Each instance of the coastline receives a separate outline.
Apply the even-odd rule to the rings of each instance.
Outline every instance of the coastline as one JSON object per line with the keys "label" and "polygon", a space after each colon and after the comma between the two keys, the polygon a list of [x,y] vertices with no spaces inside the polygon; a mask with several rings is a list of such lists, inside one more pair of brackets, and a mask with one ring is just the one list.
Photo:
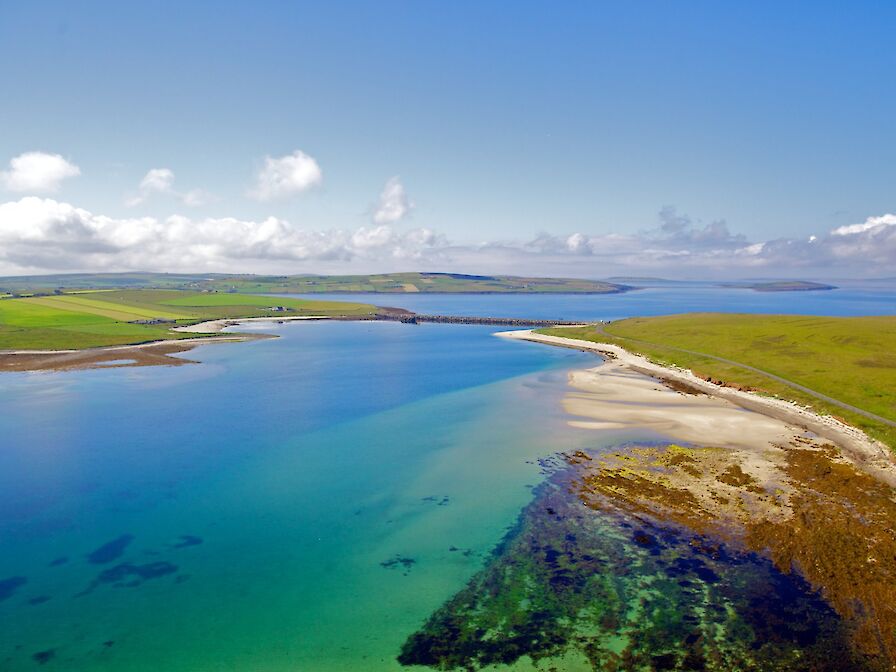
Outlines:
{"label": "coastline", "polygon": [[[760,438],[753,422],[748,434],[739,439],[737,431],[731,431],[731,424],[738,416],[725,416],[720,409],[697,401],[699,394],[774,420],[782,425],[801,428],[836,444],[844,458],[887,484],[896,487],[896,460],[889,449],[860,430],[830,416],[825,416],[793,402],[715,384],[698,377],[688,370],[659,365],[616,345],[538,334],[531,330],[496,332],[499,337],[594,352],[605,357],[605,363],[597,367],[570,373],[570,384],[578,391],[569,395],[565,404],[567,411],[584,419],[570,421],[573,426],[598,429],[619,429],[629,426],[645,426],[669,433],[680,440],[691,441],[699,438],[694,434],[707,429],[707,415],[716,415],[721,419],[712,426],[713,441],[737,448],[770,440],[773,433],[768,427]],[[614,417],[619,415],[618,403],[640,404],[635,412],[628,407],[628,421],[616,422],[606,420],[607,408],[599,397],[601,390],[612,390]],[[663,383],[666,389],[679,390],[681,402],[668,404],[666,399],[645,398],[644,379]],[[782,435],[775,441],[792,440],[792,436]],[[790,431],[791,435],[803,432]]]}
{"label": "coastline", "polygon": [[205,334],[221,332],[224,328],[250,322],[278,322],[333,319],[328,316],[293,316],[275,317],[238,318],[224,318],[206,321],[190,325],[173,328],[173,331],[188,333],[203,333]]}
{"label": "coastline", "polygon": [[217,319],[174,328],[173,331],[198,334],[217,334],[210,336],[176,339],[166,339],[137,344],[106,346],[95,348],[60,350],[20,350],[0,351],[0,372],[25,372],[60,371],[95,368],[120,368],[144,366],[178,366],[197,363],[193,360],[171,356],[192,350],[195,346],[215,343],[238,342],[277,337],[266,334],[220,334],[226,328],[248,322],[283,322],[287,321],[331,319],[327,316],[289,316],[282,317],[238,318]]}
{"label": "coastline", "polygon": [[[578,508],[573,517],[590,510],[596,522],[619,515],[630,526],[642,527],[634,540],[659,554],[669,545],[661,538],[689,538],[688,545],[725,551],[710,551],[709,557],[736,557],[735,566],[751,557],[765,558],[785,577],[799,576],[840,618],[839,635],[851,643],[837,647],[849,657],[831,669],[892,670],[896,659],[896,591],[896,534],[892,522],[896,517],[896,460],[887,447],[840,421],[790,402],[709,383],[686,370],[662,366],[613,345],[539,334],[527,330],[497,334],[502,337],[595,352],[606,358],[600,366],[569,372],[570,390],[562,402],[572,428],[596,431],[635,431],[634,439],[609,451],[585,449],[564,454],[563,491]],[[706,574],[710,586],[722,575],[721,571]],[[815,616],[823,612],[820,602],[809,609]]]}

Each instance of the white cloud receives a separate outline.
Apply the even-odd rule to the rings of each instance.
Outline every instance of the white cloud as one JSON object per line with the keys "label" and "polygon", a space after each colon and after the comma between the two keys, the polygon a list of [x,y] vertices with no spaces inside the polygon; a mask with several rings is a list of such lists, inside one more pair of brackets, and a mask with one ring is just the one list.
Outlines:
{"label": "white cloud", "polygon": [[875,230],[884,230],[884,227],[896,225],[896,215],[892,214],[887,214],[877,217],[868,217],[864,223],[842,226],[832,231],[832,235],[843,236]]}
{"label": "white cloud", "polygon": [[196,207],[206,204],[210,200],[210,196],[205,191],[198,189],[193,189],[181,195],[181,198],[184,204],[189,206]]}
{"label": "white cloud", "polygon": [[26,152],[10,160],[9,170],[0,172],[0,181],[8,190],[18,192],[51,192],[56,191],[63,180],[80,175],[79,167],[70,162],[60,155],[41,152]]}
{"label": "white cloud", "polygon": [[414,206],[408,197],[404,187],[397,175],[387,181],[381,193],[376,207],[371,218],[375,224],[390,224],[398,222],[408,215]]}
{"label": "white cloud", "polygon": [[896,216],[890,214],[868,218],[864,223],[840,227],[829,232],[798,239],[784,238],[752,242],[742,235],[730,232],[724,222],[718,221],[703,225],[666,207],[661,213],[659,227],[632,234],[589,235],[582,233],[560,236],[542,234],[527,242],[491,242],[472,248],[452,248],[447,252],[456,260],[451,269],[497,273],[502,272],[600,277],[649,273],[673,277],[740,278],[760,274],[772,277],[878,277],[892,275],[896,264]]}
{"label": "white cloud", "polygon": [[148,217],[118,219],[96,214],[63,202],[35,197],[25,197],[18,201],[0,204],[0,274],[11,274],[38,270],[51,271],[81,270],[88,271],[137,269],[185,271],[303,272],[305,263],[325,264],[353,262],[374,264],[388,260],[405,262],[412,266],[419,260],[437,258],[440,249],[446,245],[444,238],[426,229],[398,232],[387,226],[349,230],[313,231],[297,227],[284,220],[273,217],[258,221],[229,218],[193,218],[174,216],[163,219]]}
{"label": "white cloud", "polygon": [[32,272],[136,270],[283,273],[322,272],[338,273],[420,270],[592,277],[648,274],[675,277],[741,278],[758,276],[819,278],[891,276],[896,265],[896,215],[887,214],[809,237],[748,241],[718,223],[703,225],[683,216],[666,214],[655,228],[632,234],[615,233],[592,235],[580,232],[559,236],[543,234],[529,241],[494,241],[473,245],[452,244],[444,236],[423,227],[401,232],[386,223],[350,230],[314,231],[272,216],[258,221],[233,218],[147,217],[111,218],[48,198],[26,197],[0,205],[0,275]]}
{"label": "white cloud", "polygon": [[183,193],[179,192],[174,189],[175,174],[170,168],[154,168],[149,170],[140,182],[137,193],[127,196],[124,203],[128,206],[132,207],[142,204],[154,195],[159,194],[167,195],[176,198],[188,206],[197,206],[205,204],[208,199],[207,194],[201,190],[196,189]]}
{"label": "white cloud", "polygon": [[263,168],[257,173],[255,186],[247,193],[251,198],[261,201],[268,201],[286,197],[305,191],[319,185],[322,181],[322,172],[315,159],[301,151],[297,150],[292,154],[277,158],[266,156]]}
{"label": "white cloud", "polygon": [[165,193],[171,191],[173,187],[174,177],[173,171],[167,168],[159,168],[155,169],[150,169],[139,184],[141,191]]}

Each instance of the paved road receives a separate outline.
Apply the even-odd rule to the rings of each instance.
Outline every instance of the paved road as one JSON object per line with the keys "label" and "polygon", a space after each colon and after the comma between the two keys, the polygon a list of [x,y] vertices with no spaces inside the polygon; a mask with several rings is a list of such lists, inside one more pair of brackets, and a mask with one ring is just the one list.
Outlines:
{"label": "paved road", "polygon": [[703,357],[752,371],[760,374],[836,406],[892,427],[896,427],[896,422],[878,415],[843,402],[794,382],[758,368],[728,359],[703,353],[628,337],[616,336],[605,331],[602,325],[598,325],[595,330],[601,335],[642,344],[661,347],[692,355]]}

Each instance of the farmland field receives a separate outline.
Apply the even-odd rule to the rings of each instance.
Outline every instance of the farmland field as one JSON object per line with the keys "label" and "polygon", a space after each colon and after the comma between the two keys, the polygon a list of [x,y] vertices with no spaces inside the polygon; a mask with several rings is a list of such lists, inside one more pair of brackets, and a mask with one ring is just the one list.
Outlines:
{"label": "farmland field", "polygon": [[610,282],[568,278],[542,278],[494,275],[472,275],[452,273],[407,272],[369,275],[287,275],[281,276],[210,274],[206,275],[147,273],[87,274],[9,277],[0,278],[0,296],[4,292],[23,294],[33,292],[72,291],[98,289],[174,289],[186,291],[305,294],[317,293],[438,293],[531,294],[547,293],[600,294],[624,291],[628,287]]}
{"label": "farmland field", "polygon": [[[33,297],[0,299],[0,350],[60,350],[143,343],[167,339],[195,338],[198,334],[173,331],[172,327],[186,325],[209,319],[275,316],[282,317],[309,315],[344,316],[363,316],[373,312],[374,307],[366,304],[300,300],[236,294],[195,293],[172,290],[121,290]],[[283,309],[278,311],[270,310],[274,305]]]}

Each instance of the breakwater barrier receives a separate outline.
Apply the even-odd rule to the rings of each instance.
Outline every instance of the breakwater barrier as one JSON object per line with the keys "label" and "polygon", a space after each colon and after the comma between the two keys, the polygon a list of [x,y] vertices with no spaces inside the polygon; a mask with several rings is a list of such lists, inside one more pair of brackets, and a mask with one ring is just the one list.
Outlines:
{"label": "breakwater barrier", "polygon": [[498,326],[527,327],[572,326],[584,324],[580,321],[572,321],[541,319],[474,316],[438,315],[408,313],[377,313],[376,319],[396,321],[408,324],[429,323],[462,324]]}

